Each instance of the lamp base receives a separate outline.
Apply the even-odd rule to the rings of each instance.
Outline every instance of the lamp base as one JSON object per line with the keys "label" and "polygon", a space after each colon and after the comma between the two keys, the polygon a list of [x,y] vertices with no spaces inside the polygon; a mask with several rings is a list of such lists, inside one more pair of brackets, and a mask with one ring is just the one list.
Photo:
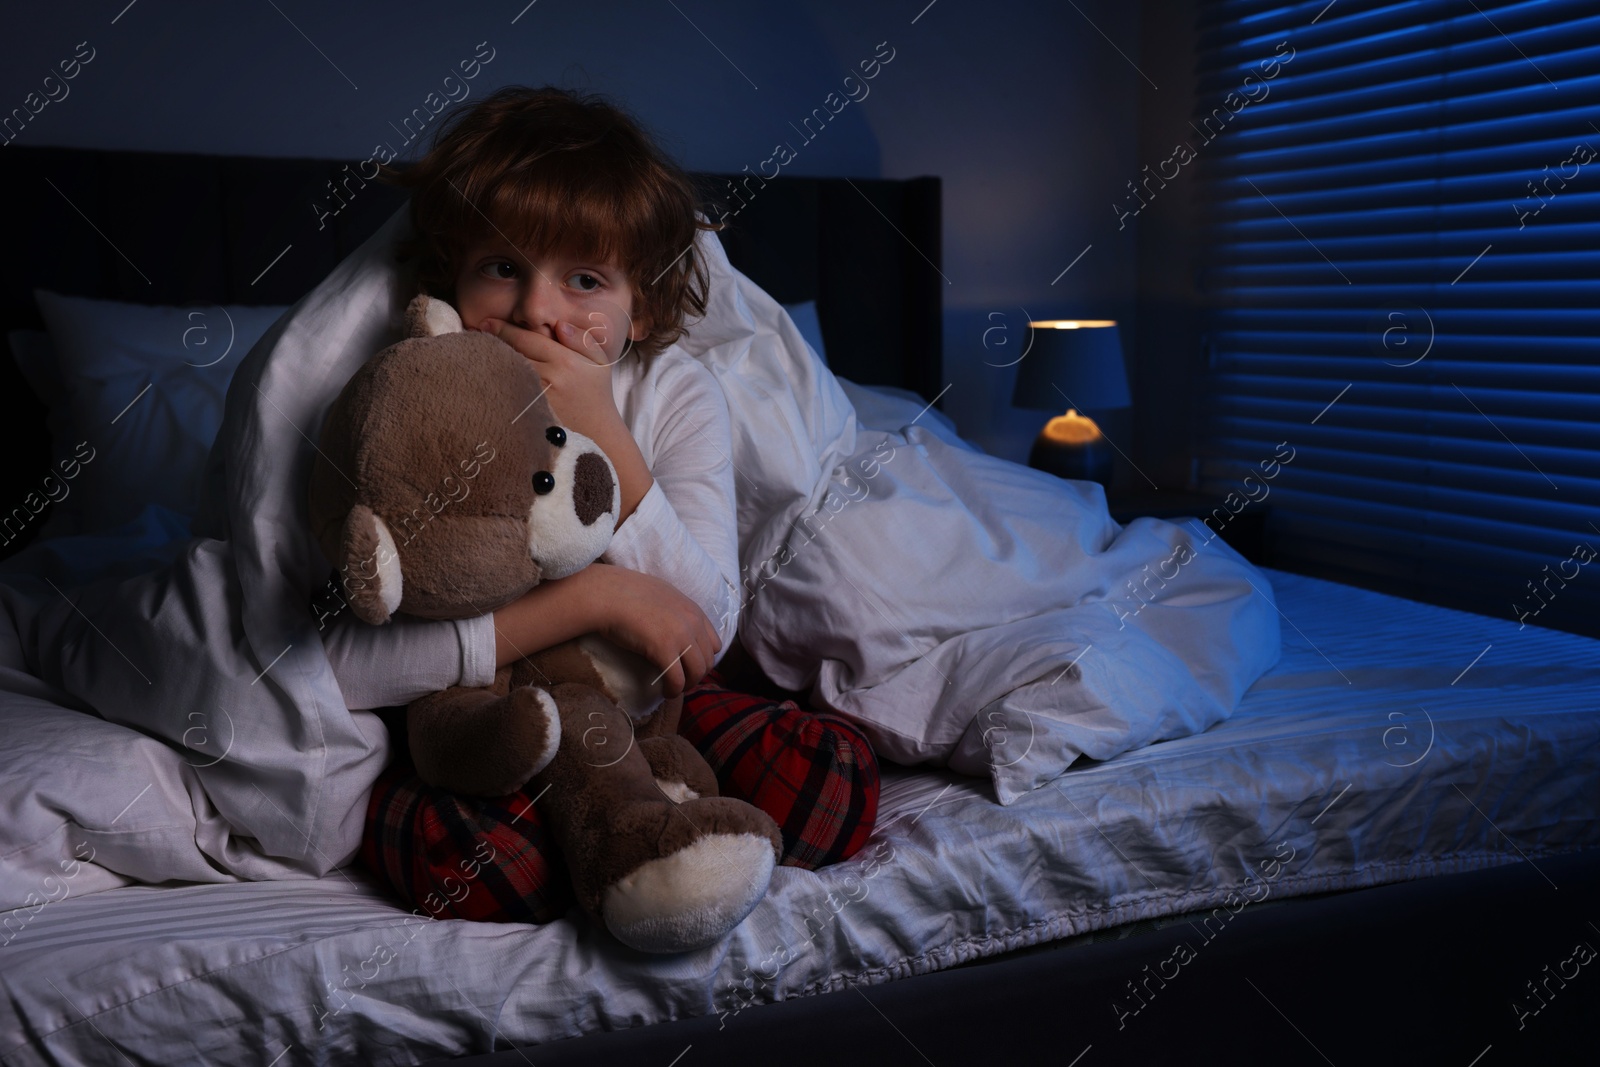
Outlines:
{"label": "lamp base", "polygon": [[1029,458],[1029,466],[1065,479],[1095,481],[1104,486],[1109,485],[1112,473],[1112,449],[1103,437],[1085,443],[1069,443],[1054,439],[1042,431],[1033,444]]}

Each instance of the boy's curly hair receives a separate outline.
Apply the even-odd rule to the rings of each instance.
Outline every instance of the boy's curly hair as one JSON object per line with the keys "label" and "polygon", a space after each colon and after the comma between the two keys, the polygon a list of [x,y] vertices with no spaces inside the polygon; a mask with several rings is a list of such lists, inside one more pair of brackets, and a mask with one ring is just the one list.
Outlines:
{"label": "boy's curly hair", "polygon": [[612,261],[622,267],[633,286],[635,318],[649,324],[649,334],[634,346],[643,357],[654,356],[683,335],[685,315],[704,316],[709,288],[708,269],[694,243],[699,229],[720,230],[722,225],[695,218],[704,200],[694,180],[657,147],[637,121],[602,96],[547,87],[504,86],[473,106],[457,108],[438,129],[432,149],[409,169],[384,168],[384,178],[411,191],[410,207],[415,237],[399,250],[403,259],[415,259],[419,283],[432,295],[453,301],[457,267],[467,247],[494,229],[519,248]]}

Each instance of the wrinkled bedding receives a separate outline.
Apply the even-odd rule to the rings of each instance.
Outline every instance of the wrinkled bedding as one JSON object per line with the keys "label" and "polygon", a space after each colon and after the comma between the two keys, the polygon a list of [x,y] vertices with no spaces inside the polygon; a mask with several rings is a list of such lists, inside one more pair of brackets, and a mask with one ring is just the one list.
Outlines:
{"label": "wrinkled bedding", "polygon": [[1267,571],[1285,620],[1282,660],[1252,687],[1233,716],[1205,732],[1076,765],[1057,781],[1001,807],[986,781],[941,770],[889,770],[878,829],[858,857],[816,873],[781,867],[768,896],[725,944],[681,957],[649,957],[624,950],[586,925],[564,921],[537,928],[427,920],[386,902],[356,867],[313,880],[158,888],[131,886],[82,898],[70,876],[52,899],[0,917],[0,1061],[13,1065],[118,1061],[110,1042],[136,1063],[406,1063],[714,1013],[729,1027],[759,1025],[762,1003],[895,979],[1099,928],[1197,910],[1196,951],[1231,937],[1229,918],[1252,903],[1517,862],[1600,843],[1600,707],[1600,642]]}
{"label": "wrinkled bedding", "polygon": [[[773,677],[863,721],[890,759],[945,764],[993,778],[997,800],[1009,804],[1057,775],[1080,753],[1097,758],[1216,723],[1277,654],[1277,622],[1268,582],[1219,540],[1204,546],[1180,526],[1143,519],[1123,529],[1109,519],[1098,487],[1049,477],[984,455],[906,421],[898,428],[861,427],[839,381],[807,346],[780,305],[731,266],[713,234],[700,234],[712,281],[707,311],[679,344],[713,370],[728,396],[739,490],[739,537],[753,655]],[[0,684],[18,698],[7,712],[21,740],[1,757],[0,908],[21,906],[71,866],[77,892],[135,881],[310,878],[327,874],[357,853],[366,797],[387,756],[388,737],[375,714],[346,710],[307,603],[329,573],[306,522],[304,489],[323,413],[354,369],[395,338],[408,287],[391,250],[407,223],[404,209],[266,332],[234,375],[191,538],[166,567],[72,586],[12,567],[0,580]],[[830,522],[829,541],[768,572],[835,493],[834,482],[891,449],[868,494]],[[1143,569],[1173,569],[1152,587]]]}
{"label": "wrinkled bedding", "polygon": [[878,754],[904,764],[931,763],[992,779],[998,801],[1007,805],[1054,778],[1081,754],[1102,760],[1147,743],[1204,730],[1231,713],[1246,688],[1279,658],[1279,621],[1268,580],[1198,521],[1187,526],[1143,517],[1123,528],[1109,517],[1100,485],[1062,479],[958,446],[918,424],[891,430],[859,428],[854,453],[834,469],[817,506],[801,515],[773,559],[761,565],[748,586],[740,637],[770,678],[789,689],[811,688],[812,704],[844,713],[863,725]]}

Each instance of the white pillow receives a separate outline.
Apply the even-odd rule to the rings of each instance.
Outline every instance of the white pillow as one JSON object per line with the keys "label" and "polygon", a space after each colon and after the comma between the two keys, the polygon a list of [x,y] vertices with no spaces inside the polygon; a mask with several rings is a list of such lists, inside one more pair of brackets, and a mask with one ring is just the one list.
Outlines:
{"label": "white pillow", "polygon": [[45,537],[102,532],[139,517],[151,503],[187,517],[195,511],[201,473],[221,420],[225,394],[235,368],[257,340],[286,309],[278,306],[178,307],[139,305],[35,290],[35,297],[50,334],[47,346],[38,335],[13,337],[13,355],[27,380],[50,409],[48,419],[56,460],[75,459],[76,472],[40,533]]}

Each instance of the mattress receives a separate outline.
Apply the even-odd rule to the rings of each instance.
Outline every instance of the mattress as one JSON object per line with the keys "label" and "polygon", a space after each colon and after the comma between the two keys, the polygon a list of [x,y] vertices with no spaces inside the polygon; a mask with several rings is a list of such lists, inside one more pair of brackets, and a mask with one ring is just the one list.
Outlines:
{"label": "mattress", "polygon": [[1270,900],[1545,858],[1600,843],[1600,642],[1268,570],[1283,621],[1283,656],[1228,720],[1204,733],[1149,746],[1099,763],[1080,759],[1063,777],[1002,808],[987,781],[939,770],[887,768],[878,829],[860,855],[818,873],[779,868],[768,896],[729,939],[712,949],[670,958],[633,953],[576,919],[536,928],[424,919],[390,902],[359,867],[301,881],[120,888],[0,915],[0,1055],[4,1062],[307,1063],[352,1060],[386,1064],[538,1044],[593,1031],[717,1013],[727,1026],[755,1025],[762,1003],[903,978],[1035,944],[1171,915],[1200,912],[1206,944],[1240,911]]}

